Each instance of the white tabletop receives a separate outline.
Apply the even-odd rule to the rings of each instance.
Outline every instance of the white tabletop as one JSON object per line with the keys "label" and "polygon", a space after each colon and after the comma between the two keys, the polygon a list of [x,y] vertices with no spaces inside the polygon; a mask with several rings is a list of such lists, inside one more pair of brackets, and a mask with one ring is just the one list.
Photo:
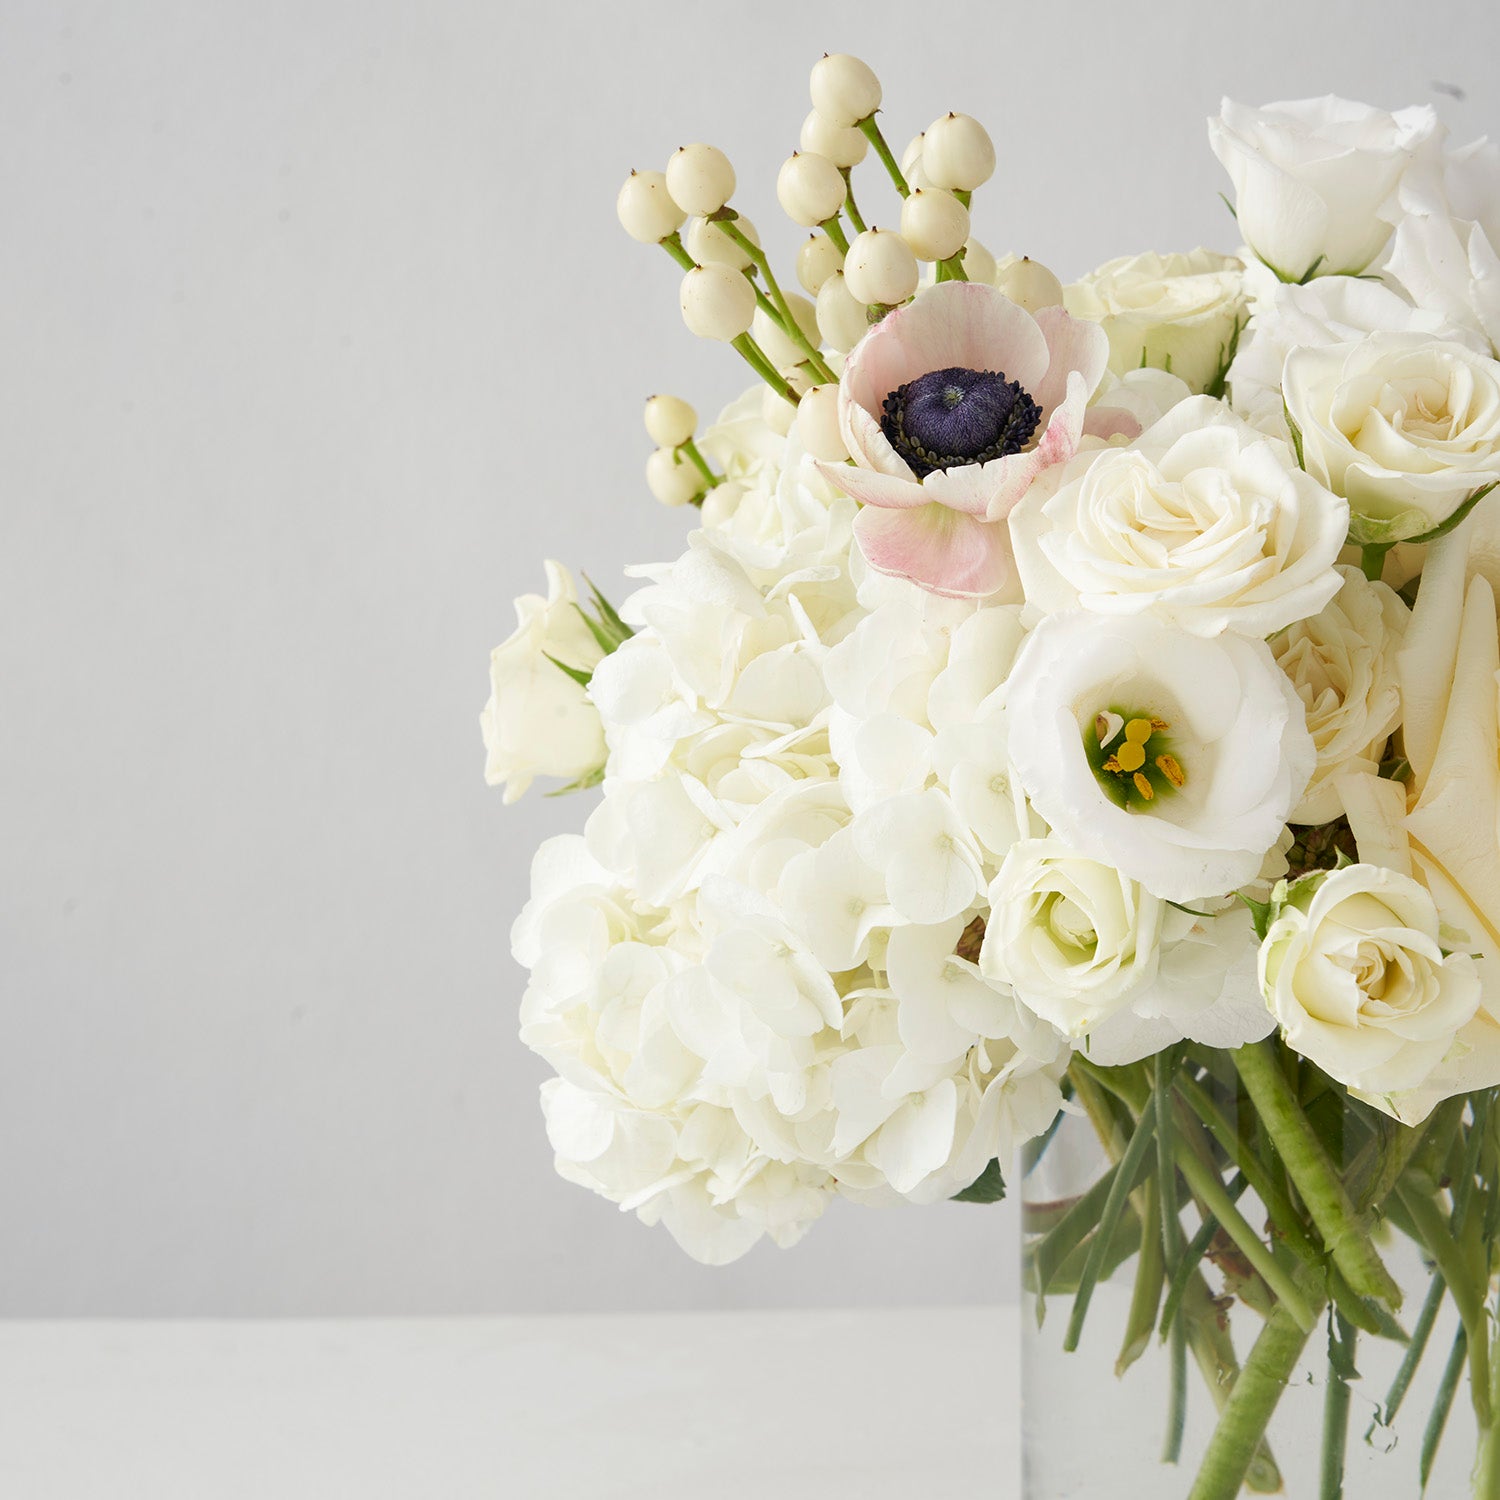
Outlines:
{"label": "white tabletop", "polygon": [[919,1500],[980,1489],[997,1500],[1019,1494],[1016,1310],[976,1309],[430,1320],[238,1322],[13,1322],[0,1324],[0,1494],[31,1500],[462,1500],[472,1497],[625,1500],[799,1500],[803,1497]]}

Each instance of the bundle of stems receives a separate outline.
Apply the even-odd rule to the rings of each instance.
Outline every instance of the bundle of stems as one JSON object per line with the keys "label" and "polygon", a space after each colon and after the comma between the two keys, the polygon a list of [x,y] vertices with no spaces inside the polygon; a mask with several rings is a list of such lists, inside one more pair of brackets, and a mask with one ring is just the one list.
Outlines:
{"label": "bundle of stems", "polygon": [[[1375,1425],[1391,1428],[1425,1355],[1444,1300],[1451,1299],[1459,1324],[1422,1437],[1419,1478],[1425,1490],[1458,1389],[1466,1379],[1481,1438],[1471,1486],[1475,1500],[1500,1500],[1500,1366],[1492,1304],[1500,1224],[1500,1089],[1449,1100],[1418,1127],[1406,1127],[1366,1104],[1274,1038],[1230,1052],[1185,1044],[1141,1063],[1104,1069],[1078,1054],[1069,1068],[1068,1092],[1092,1123],[1111,1165],[1086,1193],[1028,1218],[1027,1284],[1041,1318],[1050,1299],[1071,1298],[1062,1347],[1076,1351],[1097,1285],[1134,1261],[1134,1285],[1117,1372],[1122,1375],[1156,1338],[1171,1346],[1163,1462],[1181,1461],[1190,1353],[1220,1411],[1188,1500],[1232,1500],[1243,1492],[1277,1493],[1283,1480],[1266,1435],[1278,1403],[1317,1333],[1327,1341],[1319,1500],[1344,1497],[1352,1381],[1360,1338],[1396,1341],[1404,1353]],[[1421,1307],[1403,1309],[1401,1288],[1387,1265],[1392,1230],[1412,1240],[1430,1271]],[[1229,1296],[1263,1320],[1244,1362],[1236,1359],[1223,1309]],[[1052,1144],[1050,1132],[1030,1153],[1032,1166]]]}

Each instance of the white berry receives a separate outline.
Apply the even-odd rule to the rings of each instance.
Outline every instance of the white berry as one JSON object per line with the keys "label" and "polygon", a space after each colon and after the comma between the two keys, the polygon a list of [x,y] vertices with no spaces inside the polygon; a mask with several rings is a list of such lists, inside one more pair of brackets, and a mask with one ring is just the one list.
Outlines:
{"label": "white berry", "polygon": [[970,217],[968,210],[952,194],[936,188],[914,190],[903,202],[901,212],[901,233],[919,260],[936,262],[949,259],[961,249],[969,237]]}
{"label": "white berry", "polygon": [[755,310],[755,294],[750,282],[741,274],[721,264],[696,267],[684,276],[680,290],[680,308],[688,328],[697,336],[728,342],[749,330]]}
{"label": "white berry", "polygon": [[866,306],[849,291],[842,270],[831,274],[818,291],[816,307],[818,326],[824,343],[842,353],[847,353],[865,336],[869,327]]}
{"label": "white berry", "polygon": [[839,388],[835,383],[815,386],[802,396],[796,413],[796,424],[803,447],[813,456],[831,462],[844,461],[849,455],[840,431],[838,408]]}
{"label": "white berry", "polygon": [[976,239],[971,238],[964,248],[963,268],[969,281],[993,284],[997,270],[995,258],[983,244]]}
{"label": "white berry", "polygon": [[645,404],[644,421],[647,433],[655,443],[664,448],[673,449],[690,440],[696,430],[697,414],[691,405],[678,397],[667,395],[652,395]]}
{"label": "white berry", "polygon": [[[689,223],[682,242],[694,260],[701,265],[712,264],[724,265],[736,271],[742,271],[751,264],[751,257],[738,243],[727,234],[719,222],[695,217]],[[760,238],[752,222],[742,215],[734,220],[735,228],[759,248]]]}
{"label": "white berry", "polygon": [[696,143],[678,149],[668,161],[665,177],[668,189],[673,199],[689,214],[708,216],[722,208],[732,195],[736,184],[735,172],[724,153],[713,146]]}
{"label": "white berry", "polygon": [[[757,308],[752,322],[751,333],[756,342],[778,368],[795,366],[807,357],[807,352],[762,309]],[[811,302],[795,293],[783,293],[790,311],[799,328],[813,344],[817,344],[819,333],[815,307]]]}
{"label": "white berry", "polygon": [[799,282],[810,295],[816,296],[829,276],[843,268],[844,256],[826,233],[819,231],[810,235],[799,248],[796,260],[796,269]]}
{"label": "white berry", "polygon": [[835,216],[845,200],[846,184],[838,168],[826,157],[810,152],[793,153],[783,164],[777,177],[777,196],[782,209],[797,223],[810,227],[818,225]]}
{"label": "white berry", "polygon": [[835,126],[851,127],[874,114],[880,106],[882,95],[880,83],[874,72],[861,60],[845,54],[824,55],[811,71],[810,94],[814,109]]}
{"label": "white berry", "polygon": [[869,143],[864,134],[856,128],[836,125],[816,110],[812,110],[805,118],[800,132],[799,143],[803,151],[815,152],[828,158],[838,167],[846,169],[859,165],[867,154]]}
{"label": "white berry", "polygon": [[686,214],[671,196],[664,173],[655,171],[632,171],[621,188],[617,198],[617,212],[621,225],[631,237],[642,243],[658,243],[674,232],[683,222]]}
{"label": "white berry", "polygon": [[1047,307],[1063,306],[1064,301],[1062,283],[1047,267],[1029,258],[1007,257],[1006,261],[998,266],[993,279],[994,283],[1007,298],[1032,314]]}
{"label": "white berry", "polygon": [[898,232],[872,228],[857,236],[851,243],[843,272],[850,293],[859,301],[868,304],[894,305],[905,301],[916,289],[919,277],[917,261],[911,247]]}
{"label": "white berry", "polygon": [[687,459],[681,458],[668,447],[658,447],[647,459],[645,472],[648,486],[655,498],[664,505],[675,508],[688,504],[703,492],[706,483],[700,471]]}
{"label": "white berry", "polygon": [[933,122],[924,134],[923,167],[934,184],[950,191],[971,191],[979,187],[993,175],[996,162],[994,146],[988,133],[978,121],[965,114],[950,113]]}

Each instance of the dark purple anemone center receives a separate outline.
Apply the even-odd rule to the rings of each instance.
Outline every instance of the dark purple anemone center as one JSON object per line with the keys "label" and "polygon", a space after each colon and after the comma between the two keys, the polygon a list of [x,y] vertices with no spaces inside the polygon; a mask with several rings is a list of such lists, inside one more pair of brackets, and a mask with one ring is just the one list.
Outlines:
{"label": "dark purple anemone center", "polygon": [[953,367],[929,372],[893,390],[884,400],[881,421],[882,431],[919,478],[938,470],[980,463],[1023,451],[1041,420],[1041,407],[1017,381],[1008,381],[1003,373]]}

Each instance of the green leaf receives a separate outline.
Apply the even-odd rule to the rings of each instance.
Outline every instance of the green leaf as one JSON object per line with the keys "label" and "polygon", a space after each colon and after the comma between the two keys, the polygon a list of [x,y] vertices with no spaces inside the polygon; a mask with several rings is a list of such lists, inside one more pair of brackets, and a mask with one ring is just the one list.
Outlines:
{"label": "green leaf", "polygon": [[1449,534],[1466,519],[1478,503],[1496,488],[1496,481],[1473,492],[1447,519],[1439,525],[1426,532],[1406,539],[1413,544],[1427,544]]}
{"label": "green leaf", "polygon": [[589,687],[593,673],[569,666],[545,651],[543,655],[556,667],[585,690]]}
{"label": "green leaf", "polygon": [[621,617],[616,609],[586,573],[582,575],[589,589],[595,607],[605,627],[616,639],[617,644],[632,637],[635,632]]}
{"label": "green leaf", "polygon": [[1006,1186],[1000,1161],[996,1158],[990,1161],[978,1178],[965,1189],[954,1195],[952,1201],[958,1202],[988,1204],[1002,1201],[1006,1196]]}
{"label": "green leaf", "polygon": [[618,644],[606,630],[603,625],[588,614],[581,605],[575,603],[573,606],[602,652],[608,656]]}
{"label": "green leaf", "polygon": [[1254,929],[1258,940],[1264,941],[1273,917],[1273,904],[1269,902],[1259,902],[1241,893],[1237,893],[1238,897],[1251,911]]}

